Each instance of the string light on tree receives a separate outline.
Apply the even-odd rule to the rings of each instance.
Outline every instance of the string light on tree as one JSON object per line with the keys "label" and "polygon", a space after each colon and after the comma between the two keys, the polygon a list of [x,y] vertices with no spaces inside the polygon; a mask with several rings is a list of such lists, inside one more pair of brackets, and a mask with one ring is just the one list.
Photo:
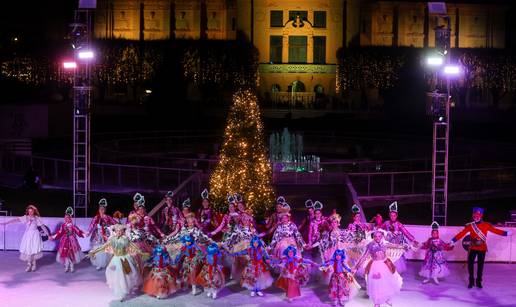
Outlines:
{"label": "string light on tree", "polygon": [[224,213],[227,209],[227,196],[237,193],[242,195],[248,209],[252,210],[255,216],[261,217],[271,210],[274,204],[274,194],[272,186],[272,169],[269,162],[264,140],[263,129],[256,97],[250,90],[239,90],[233,97],[233,104],[230,110],[224,134],[224,141],[220,151],[220,157],[219,162],[210,179],[210,192],[215,210]]}

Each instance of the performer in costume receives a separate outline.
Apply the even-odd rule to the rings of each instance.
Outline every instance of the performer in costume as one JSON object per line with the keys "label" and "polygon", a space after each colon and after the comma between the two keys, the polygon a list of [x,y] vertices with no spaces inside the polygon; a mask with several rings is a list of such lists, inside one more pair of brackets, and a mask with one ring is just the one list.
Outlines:
{"label": "performer in costume", "polygon": [[202,207],[199,211],[198,213],[201,230],[205,233],[209,233],[212,229],[212,223],[214,222],[213,217],[213,212],[211,208],[210,207],[209,197],[209,193],[207,189],[204,189],[202,193],[201,192],[202,203]]}
{"label": "performer in costume", "polygon": [[314,208],[313,209],[314,204],[312,200],[310,199],[309,199],[305,201],[305,207],[307,211],[307,214],[299,226],[298,229],[302,234],[304,239],[308,242],[308,237],[309,227],[312,221],[315,219]]}
{"label": "performer in costume", "polygon": [[138,210],[138,208],[143,202],[143,205],[145,201],[143,195],[137,192],[133,197],[133,210],[131,211],[130,212],[128,216],[132,214],[136,214]]}
{"label": "performer in costume", "polygon": [[295,224],[291,221],[290,206],[286,203],[282,205],[283,209],[281,215],[279,216],[280,222],[275,231],[273,237],[269,246],[272,250],[272,257],[276,259],[281,258],[284,250],[289,246],[294,246],[300,254],[306,246],[306,244],[303,239]]}
{"label": "performer in costume", "polygon": [[[320,241],[312,247],[319,247],[319,252],[323,263],[327,262],[331,260],[336,250],[348,248],[350,244],[348,238],[348,234],[346,230],[340,228],[340,223],[341,219],[340,215],[336,213],[337,214],[332,214],[329,218],[329,225],[328,230],[324,231]],[[330,282],[331,274],[327,271],[322,271],[322,277],[321,281],[323,284],[327,284]]]}
{"label": "performer in costume", "polygon": [[168,191],[165,196],[165,201],[166,205],[161,211],[160,221],[161,229],[164,234],[168,235],[172,234],[173,235],[179,231],[181,227],[181,222],[182,216],[179,210],[175,205],[173,199],[174,194],[172,191]]}
{"label": "performer in costume", "polygon": [[149,255],[143,252],[134,244],[133,244],[125,234],[126,225],[121,224],[117,224],[110,227],[113,234],[105,244],[94,250],[90,251],[88,257],[93,258],[97,253],[105,251],[114,255],[106,268],[106,281],[109,287],[113,292],[116,298],[122,301],[132,292],[138,289],[142,282],[142,271],[138,261],[134,256],[139,254],[139,258],[145,258]]}
{"label": "performer in costume", "polygon": [[[350,236],[349,237],[351,245],[348,250],[349,260],[351,266],[355,266],[358,260],[364,252],[366,244],[370,241],[365,233],[371,230],[370,226],[368,224],[361,221],[361,213],[359,205],[354,204],[352,207],[352,214],[353,222],[348,225],[347,230]],[[363,272],[359,271],[357,275],[361,276]]]}
{"label": "performer in costume", "polygon": [[188,213],[185,218],[185,223],[182,228],[180,232],[173,236],[169,236],[165,237],[162,241],[163,245],[165,245],[172,259],[175,259],[180,252],[184,244],[181,239],[186,236],[191,236],[197,246],[204,247],[214,242],[214,241],[200,230],[197,226],[197,220],[194,213]]}
{"label": "performer in costume", "polygon": [[223,236],[222,241],[226,241],[232,234],[235,230],[236,225],[238,224],[240,214],[236,210],[236,205],[234,196],[228,196],[228,213],[224,215],[222,220],[218,227],[209,234],[211,238],[221,231],[223,231]]}
{"label": "performer in costume", "polygon": [[244,270],[240,282],[241,286],[249,290],[252,297],[256,295],[260,297],[264,295],[262,291],[271,286],[273,282],[273,279],[269,271],[267,264],[271,264],[263,241],[258,236],[254,236],[251,240],[248,248],[232,254],[234,256],[241,256],[246,255],[248,258],[247,265]]}
{"label": "performer in costume", "polygon": [[149,238],[153,236],[157,239],[164,237],[163,233],[155,223],[153,219],[149,216],[147,214],[145,206],[145,198],[141,195],[136,213],[136,215],[138,218],[138,223],[135,225],[139,228],[144,230]]}
{"label": "performer in costume", "polygon": [[178,277],[182,284],[183,289],[191,286],[192,290],[191,294],[194,295],[200,294],[201,290],[197,288],[198,284],[196,280],[202,264],[203,256],[203,252],[200,247],[195,244],[194,238],[189,235],[185,235],[181,237],[182,247],[179,253],[175,259],[175,264],[179,263],[180,273]]}
{"label": "performer in costume", "polygon": [[74,264],[80,263],[84,257],[84,256],[76,236],[85,237],[83,231],[73,224],[72,217],[74,213],[72,207],[68,207],[65,212],[64,221],[57,233],[50,238],[53,240],[59,239],[59,241],[56,258],[56,262],[63,264],[65,268],[65,272],[74,272]]}
{"label": "performer in costume", "polygon": [[[380,229],[374,231],[373,236],[373,241],[368,244],[364,253],[351,273],[355,274],[357,270],[362,264],[367,263],[365,270],[367,289],[367,293],[369,297],[373,302],[375,307],[379,307],[380,305],[385,303],[392,306],[391,300],[401,289],[403,279],[396,270],[396,268],[391,259],[389,251],[395,250],[402,251],[406,246],[389,243],[384,241],[385,231]],[[398,257],[402,254],[398,252]]]}
{"label": "performer in costume", "polygon": [[[468,254],[468,265],[469,281],[468,288],[472,288],[475,284],[478,288],[482,288],[482,280],[485,257],[487,250],[487,233],[490,232],[504,236],[510,236],[511,232],[501,230],[491,225],[490,223],[483,221],[484,208],[475,207],[472,214],[473,222],[466,224],[463,230],[453,237],[451,244],[453,245],[467,234],[469,234],[471,239],[471,243]],[[477,279],[474,278],[474,262],[477,257]]]}
{"label": "performer in costume", "polygon": [[217,244],[213,243],[207,247],[206,254],[203,261],[203,266],[199,274],[196,279],[196,283],[202,286],[206,292],[208,297],[211,297],[212,299],[216,299],[217,295],[221,288],[225,287],[225,280],[224,275],[222,271],[222,255]]}
{"label": "performer in costume", "polygon": [[360,288],[360,286],[356,281],[350,269],[346,264],[346,256],[345,251],[341,249],[336,249],[330,261],[322,263],[319,270],[331,272],[331,277],[329,285],[329,296],[334,306],[340,305],[344,306],[346,301],[348,301],[357,295]]}
{"label": "performer in costume", "polygon": [[[91,249],[95,249],[100,246],[106,243],[110,235],[109,231],[109,227],[117,223],[115,219],[110,216],[106,214],[107,200],[103,197],[99,202],[99,207],[97,213],[91,222],[86,236],[90,235],[90,245]],[[110,261],[111,255],[104,252],[98,252],[95,258],[90,259],[93,266],[95,266],[97,270],[99,270],[106,267]]]}
{"label": "performer in costume", "polygon": [[299,255],[295,246],[289,246],[284,250],[280,261],[278,265],[281,269],[280,276],[276,282],[276,287],[283,289],[286,293],[286,299],[290,302],[295,298],[301,296],[300,287],[306,285],[310,276],[310,265],[317,265],[308,259],[304,259]]}
{"label": "performer in costume", "polygon": [[438,278],[442,278],[449,275],[449,271],[448,266],[446,260],[444,256],[444,251],[451,250],[453,247],[443,241],[439,237],[439,224],[434,221],[431,226],[432,230],[431,233],[431,237],[427,241],[422,244],[421,249],[426,249],[425,258],[421,269],[419,275],[424,278],[423,283],[428,283],[432,278],[435,284],[439,284]]}
{"label": "performer in costume", "polygon": [[[241,251],[245,249],[249,246],[251,239],[257,234],[254,225],[254,220],[251,214],[244,212],[240,214],[239,221],[234,230],[227,239],[222,242],[224,249],[230,253],[235,253]],[[230,279],[240,280],[243,271],[247,264],[247,258],[244,256],[236,256],[225,264],[231,264],[231,270]]]}
{"label": "performer in costume", "polygon": [[0,223],[0,225],[6,225],[19,222],[26,224],[26,228],[21,241],[19,250],[20,254],[20,260],[27,262],[27,267],[25,271],[28,272],[35,271],[37,267],[35,262],[42,257],[43,241],[38,227],[40,227],[47,237],[50,237],[50,233],[42,221],[38,210],[34,204],[28,204],[25,211],[25,215],[15,218],[3,223]]}
{"label": "performer in costume", "polygon": [[[411,233],[404,227],[404,225],[397,220],[398,216],[398,211],[397,202],[393,202],[389,207],[389,216],[390,220],[386,221],[383,225],[383,229],[387,231],[387,235],[386,239],[391,243],[400,245],[407,244],[410,242],[417,247],[419,243],[415,239]],[[402,274],[406,269],[406,260],[403,254],[395,263],[398,273]]]}
{"label": "performer in costume", "polygon": [[143,286],[143,292],[149,295],[154,296],[159,299],[164,299],[176,292],[178,289],[176,282],[176,277],[175,272],[171,269],[172,261],[168,253],[162,245],[155,245],[152,256],[148,261],[152,268],[148,276],[145,280]]}
{"label": "performer in costume", "polygon": [[276,230],[276,229],[280,222],[280,215],[284,210],[284,204],[286,204],[285,198],[283,196],[279,196],[276,201],[276,211],[269,216],[266,221],[266,231],[259,236],[264,237],[264,236],[268,237],[268,238],[273,235]]}
{"label": "performer in costume", "polygon": [[371,225],[370,229],[372,230],[383,229],[383,218],[381,214],[376,214],[371,220],[369,223],[371,224]]}
{"label": "performer in costume", "polygon": [[308,245],[311,246],[316,243],[320,241],[322,231],[324,231],[327,226],[327,220],[322,214],[323,204],[318,201],[315,201],[313,206],[314,210],[314,219],[310,222],[309,226],[308,241]]}

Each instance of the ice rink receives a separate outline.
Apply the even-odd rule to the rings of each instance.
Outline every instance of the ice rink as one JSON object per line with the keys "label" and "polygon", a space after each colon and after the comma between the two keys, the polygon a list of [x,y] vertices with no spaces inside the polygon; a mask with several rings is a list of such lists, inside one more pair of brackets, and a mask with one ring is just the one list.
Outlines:
{"label": "ice rink", "polygon": [[[104,271],[96,271],[87,260],[76,266],[75,273],[64,273],[63,267],[55,262],[55,253],[47,253],[38,263],[38,271],[30,273],[25,272],[25,263],[18,259],[18,251],[0,252],[0,307],[57,307],[146,306],[262,306],[330,306],[326,287],[319,285],[312,281],[302,291],[302,296],[290,304],[284,300],[284,293],[273,287],[265,291],[265,297],[250,297],[247,291],[232,282],[219,293],[219,297],[215,300],[208,298],[202,293],[195,297],[185,292],[180,292],[165,300],[160,300],[144,295],[133,297],[122,303],[114,300],[106,284]],[[406,307],[433,307],[490,306],[495,307],[516,306],[516,291],[514,287],[516,280],[516,264],[486,263],[483,289],[466,289],[467,272],[463,263],[451,263],[450,267],[452,274],[439,285],[429,284],[423,285],[416,275],[422,262],[409,262],[409,270],[403,274],[404,280],[402,292],[393,299],[393,306]],[[363,289],[358,296],[345,305],[350,307],[372,306]]]}

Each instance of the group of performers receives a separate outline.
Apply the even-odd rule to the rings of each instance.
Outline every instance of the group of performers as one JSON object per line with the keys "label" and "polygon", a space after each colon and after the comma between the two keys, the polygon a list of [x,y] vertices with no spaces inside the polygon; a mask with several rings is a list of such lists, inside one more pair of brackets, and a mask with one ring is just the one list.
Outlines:
{"label": "group of performers", "polygon": [[[433,222],[430,237],[420,245],[399,220],[396,201],[389,206],[389,219],[383,223],[382,215],[376,215],[370,223],[363,222],[363,215],[357,205],[352,206],[352,222],[345,228],[341,228],[341,216],[334,211],[329,217],[322,214],[323,204],[318,201],[306,200],[305,205],[307,213],[299,227],[292,221],[291,209],[284,197],[278,197],[275,211],[266,219],[264,227],[258,227],[251,211],[247,209],[241,195],[228,196],[228,212],[222,216],[216,215],[210,207],[208,190],[201,193],[202,205],[198,212],[192,212],[189,198],[183,202],[180,210],[174,203],[174,196],[171,191],[165,195],[159,221],[155,222],[146,212],[144,196],[136,192],[133,198],[133,209],[124,224],[118,211],[112,217],[106,214],[107,199],[100,199],[98,211],[85,233],[74,224],[72,207],[66,210],[63,223],[54,235],[44,227],[35,204],[28,205],[24,216],[4,223],[24,222],[27,226],[20,247],[20,259],[27,262],[27,272],[36,271],[36,260],[42,257],[42,234],[52,240],[59,240],[56,261],[64,265],[66,272],[74,272],[74,265],[84,259],[77,237],[90,237],[91,249],[87,256],[97,270],[105,268],[106,281],[116,297],[121,301],[140,290],[149,295],[162,299],[182,290],[187,290],[196,295],[203,291],[212,299],[216,299],[220,290],[232,279],[248,290],[251,297],[262,297],[265,290],[273,285],[285,291],[288,302],[301,295],[301,289],[312,277],[328,287],[328,295],[333,305],[343,305],[357,294],[361,287],[356,280],[364,278],[368,296],[375,306],[391,304],[391,299],[401,290],[403,279],[401,275],[406,269],[404,253],[409,249],[423,248],[426,252],[419,275],[423,277],[423,283],[433,282],[439,285],[439,279],[449,274],[444,252],[452,249],[455,242],[469,233],[473,241],[468,255],[469,287],[481,287],[484,260],[487,249],[486,236],[488,231],[501,235],[511,235],[482,220],[483,209],[474,207],[473,222],[469,224],[447,244],[439,238],[439,225]],[[473,264],[478,257],[477,277],[474,279]]]}

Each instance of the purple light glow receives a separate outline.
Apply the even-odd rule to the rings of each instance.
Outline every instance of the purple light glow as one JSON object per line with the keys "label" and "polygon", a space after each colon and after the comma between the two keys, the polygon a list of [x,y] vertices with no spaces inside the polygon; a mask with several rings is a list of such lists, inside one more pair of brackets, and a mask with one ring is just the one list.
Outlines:
{"label": "purple light glow", "polygon": [[77,67],[77,63],[72,61],[67,61],[63,62],[63,67],[66,69],[76,69]]}
{"label": "purple light glow", "polygon": [[446,65],[444,68],[444,74],[450,76],[455,76],[460,74],[460,70],[459,66],[455,65]]}

